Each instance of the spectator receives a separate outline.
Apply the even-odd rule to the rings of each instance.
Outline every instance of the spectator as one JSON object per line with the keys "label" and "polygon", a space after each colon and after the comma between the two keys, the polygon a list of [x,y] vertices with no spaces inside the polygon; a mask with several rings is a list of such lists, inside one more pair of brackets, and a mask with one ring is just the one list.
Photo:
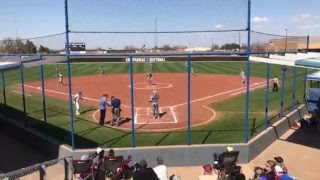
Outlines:
{"label": "spectator", "polygon": [[275,176],[276,174],[275,180],[295,180],[291,177],[286,173],[285,172],[281,167],[282,166],[276,165],[275,168]]}
{"label": "spectator", "polygon": [[279,81],[277,76],[276,75],[273,79],[273,86],[272,91],[278,91],[278,87]]}
{"label": "spectator", "polygon": [[264,169],[265,173],[264,173],[265,175],[267,180],[273,180],[275,179],[275,175],[274,168],[276,164],[275,163],[273,160],[268,160],[265,165],[265,171]]}
{"label": "spectator", "polygon": [[284,164],[284,162],[283,158],[279,156],[280,157],[274,157],[275,163],[275,164],[280,166],[284,171],[284,172],[288,173],[288,169],[287,168]]}
{"label": "spectator", "polygon": [[256,167],[254,170],[254,177],[252,177],[256,180],[258,180],[262,177],[264,177],[264,169],[260,167]]}
{"label": "spectator", "polygon": [[147,162],[143,159],[142,159],[139,164],[140,167],[139,170],[135,171],[133,175],[133,180],[159,180],[159,177],[158,179],[157,175],[152,168],[148,168],[147,166]]}
{"label": "spectator", "polygon": [[173,176],[170,176],[169,180],[181,180],[180,176],[175,175],[171,175]]}
{"label": "spectator", "polygon": [[204,172],[203,174],[199,176],[199,180],[208,180],[217,179],[217,175],[215,174],[213,174],[213,169],[211,165],[209,164],[203,166]]}
{"label": "spectator", "polygon": [[152,169],[154,170],[154,171],[157,175],[160,180],[167,180],[168,176],[167,168],[164,164],[163,166],[163,161],[162,157],[158,157],[156,160],[158,165]]}
{"label": "spectator", "polygon": [[105,121],[106,111],[107,102],[106,98],[109,96],[107,94],[103,94],[103,96],[100,100],[100,116],[99,125],[104,125]]}
{"label": "spectator", "polygon": [[319,116],[320,116],[320,113],[318,111],[314,111],[309,119],[302,119],[294,122],[291,127],[292,129],[296,129],[296,130],[300,128],[304,128],[305,127],[313,124],[317,125]]}

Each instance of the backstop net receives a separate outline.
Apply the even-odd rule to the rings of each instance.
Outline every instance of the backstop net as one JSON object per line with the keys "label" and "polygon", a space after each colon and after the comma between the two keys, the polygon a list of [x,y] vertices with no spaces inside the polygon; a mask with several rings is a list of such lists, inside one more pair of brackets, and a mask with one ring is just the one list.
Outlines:
{"label": "backstop net", "polygon": [[226,44],[232,44],[234,49],[246,42],[242,34],[246,30],[247,24],[248,5],[247,0],[231,0],[227,1],[221,0],[204,0],[198,1],[194,0],[182,1],[159,1],[155,0],[147,1],[122,1],[100,0],[86,1],[68,0],[70,32],[70,42],[85,42],[88,49],[96,50],[97,49],[122,50],[143,49],[165,51],[175,51],[184,50],[188,48],[195,50],[212,49],[218,49]]}

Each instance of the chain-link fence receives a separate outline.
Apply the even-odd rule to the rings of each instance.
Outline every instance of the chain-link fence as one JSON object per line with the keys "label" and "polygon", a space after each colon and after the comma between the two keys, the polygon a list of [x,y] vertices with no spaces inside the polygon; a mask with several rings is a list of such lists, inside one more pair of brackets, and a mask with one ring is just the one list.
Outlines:
{"label": "chain-link fence", "polygon": [[38,164],[18,170],[4,174],[0,174],[0,180],[42,180],[46,179],[51,180],[68,180],[71,176],[69,173],[69,164],[72,157],[70,156],[68,157],[53,160]]}

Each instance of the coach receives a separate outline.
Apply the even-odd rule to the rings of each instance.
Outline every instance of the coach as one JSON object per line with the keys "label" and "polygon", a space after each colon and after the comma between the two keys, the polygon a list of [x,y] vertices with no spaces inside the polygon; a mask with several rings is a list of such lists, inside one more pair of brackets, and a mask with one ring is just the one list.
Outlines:
{"label": "coach", "polygon": [[108,95],[107,94],[103,94],[103,96],[100,100],[100,118],[99,123],[100,125],[104,125],[105,121],[106,112],[107,100]]}
{"label": "coach", "polygon": [[111,97],[112,115],[111,126],[113,125],[114,120],[116,120],[117,126],[119,126],[121,122],[120,121],[121,104],[121,103],[120,99],[113,96]]}

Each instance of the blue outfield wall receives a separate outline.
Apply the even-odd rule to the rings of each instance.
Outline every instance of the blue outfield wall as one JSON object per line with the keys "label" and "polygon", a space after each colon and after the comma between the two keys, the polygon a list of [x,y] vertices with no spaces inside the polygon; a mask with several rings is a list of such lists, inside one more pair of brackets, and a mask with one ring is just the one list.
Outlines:
{"label": "blue outfield wall", "polygon": [[[233,146],[235,151],[241,151],[238,159],[238,163],[243,164],[247,163],[256,157],[269,146],[288,130],[289,130],[293,121],[301,119],[304,115],[306,110],[305,105],[301,105],[280,120],[252,139],[248,143],[230,144],[218,144],[196,145],[163,146],[149,147],[123,148],[114,148],[116,155],[132,155],[133,162],[138,162],[142,159],[146,159],[146,160],[150,166],[154,166],[156,157],[161,156],[164,158],[165,162],[168,167],[185,166],[201,166],[208,163],[213,163],[213,153],[220,153],[224,152],[227,145]],[[0,119],[0,127],[1,131],[5,131],[14,137],[29,144],[34,147],[46,153],[52,158],[65,157],[71,155],[76,159],[81,158],[81,156],[89,153],[95,151],[95,149],[78,149],[73,151],[69,145],[62,144],[55,140],[44,136],[40,133],[30,129],[27,129],[20,125],[15,123],[11,120],[7,120],[2,116]]]}

